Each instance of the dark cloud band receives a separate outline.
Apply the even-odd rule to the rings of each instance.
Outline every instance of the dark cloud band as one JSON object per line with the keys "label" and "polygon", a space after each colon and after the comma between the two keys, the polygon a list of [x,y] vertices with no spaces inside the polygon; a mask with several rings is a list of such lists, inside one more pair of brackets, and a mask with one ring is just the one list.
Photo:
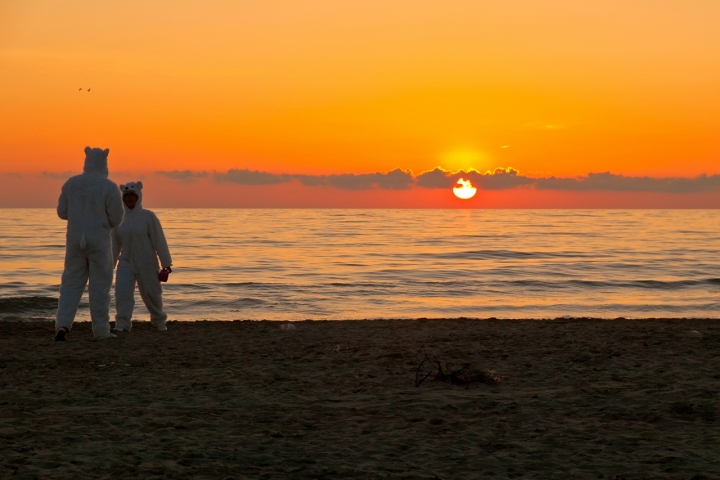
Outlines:
{"label": "dark cloud band", "polygon": [[376,188],[395,190],[409,189],[414,185],[414,179],[411,173],[398,169],[385,173],[324,175],[274,174],[265,172],[246,170],[232,169],[225,173],[213,173],[213,179],[218,182],[230,182],[245,185],[269,185],[283,183],[297,180],[305,186],[331,186],[342,189],[353,190],[364,190]]}
{"label": "dark cloud band", "polygon": [[199,178],[203,178],[208,176],[207,172],[203,171],[198,172],[194,172],[189,170],[184,170],[182,171],[177,170],[173,171],[159,171],[155,172],[156,174],[184,182],[192,182]]}
{"label": "dark cloud band", "polygon": [[50,178],[54,180],[66,180],[70,178],[72,176],[77,174],[77,172],[68,171],[62,172],[49,172],[45,171],[40,174],[43,176]]}
{"label": "dark cloud band", "polygon": [[584,177],[577,179],[572,179],[551,177],[536,179],[535,188],[540,189],[583,191],[646,192],[665,193],[690,193],[716,191],[720,191],[720,175],[708,176],[704,174],[693,178],[667,178],[631,177],[606,173],[591,173]]}
{"label": "dark cloud band", "polygon": [[437,168],[415,176],[409,171],[398,169],[383,173],[316,175],[280,174],[242,169],[232,169],[225,173],[215,172],[214,173],[185,171],[155,172],[166,177],[185,182],[191,182],[197,179],[211,176],[215,182],[229,182],[242,185],[271,185],[296,181],[306,186],[328,186],[349,190],[367,190],[372,189],[405,190],[415,187],[431,189],[452,188],[460,177],[469,180],[481,190],[503,190],[521,187],[540,190],[633,192],[678,193],[720,192],[720,175],[701,175],[693,178],[673,177],[664,178],[634,177],[609,173],[590,173],[586,176],[561,178],[555,177],[528,177],[511,168],[500,169],[490,172],[464,171],[452,172]]}

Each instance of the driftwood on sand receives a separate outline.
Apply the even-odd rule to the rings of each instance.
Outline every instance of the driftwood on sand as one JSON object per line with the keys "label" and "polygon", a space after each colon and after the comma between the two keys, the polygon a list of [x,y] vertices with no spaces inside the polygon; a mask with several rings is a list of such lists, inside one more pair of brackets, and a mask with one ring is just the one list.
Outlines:
{"label": "driftwood on sand", "polygon": [[[453,370],[448,362],[444,364],[437,358],[431,358],[427,352],[423,349],[424,357],[416,369],[415,380],[415,386],[418,387],[428,378],[432,376],[432,380],[466,387],[466,390],[473,383],[481,383],[489,385],[496,385],[502,382],[505,378],[496,374],[494,370],[471,371],[471,363],[464,363],[460,369]],[[426,364],[436,366],[436,369],[431,370],[424,374],[420,372]]]}

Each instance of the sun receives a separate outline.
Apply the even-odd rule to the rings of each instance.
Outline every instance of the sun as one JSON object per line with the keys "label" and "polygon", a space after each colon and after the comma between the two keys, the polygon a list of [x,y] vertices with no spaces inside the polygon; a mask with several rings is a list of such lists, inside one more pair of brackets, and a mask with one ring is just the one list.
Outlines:
{"label": "sun", "polygon": [[456,186],[453,188],[453,192],[456,197],[466,200],[471,198],[475,196],[477,192],[477,188],[473,187],[471,181],[460,178],[456,184],[460,186]]}

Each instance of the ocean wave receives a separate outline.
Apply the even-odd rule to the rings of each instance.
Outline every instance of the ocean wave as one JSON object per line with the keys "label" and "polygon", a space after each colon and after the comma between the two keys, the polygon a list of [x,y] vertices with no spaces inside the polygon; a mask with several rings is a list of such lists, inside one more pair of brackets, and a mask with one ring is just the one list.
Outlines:
{"label": "ocean wave", "polygon": [[720,278],[691,279],[683,280],[663,280],[641,279],[634,280],[622,279],[597,280],[577,279],[558,280],[538,279],[527,279],[489,278],[485,280],[470,279],[458,280],[419,280],[408,278],[401,283],[393,280],[346,282],[288,283],[263,283],[259,282],[219,283],[172,284],[165,288],[190,291],[195,290],[202,290],[206,291],[232,289],[236,288],[244,289],[293,292],[291,291],[304,292],[311,290],[356,289],[404,290],[410,288],[423,288],[448,290],[455,289],[473,289],[493,287],[498,287],[502,285],[554,289],[579,288],[608,288],[625,289],[630,288],[668,290],[674,290],[702,286],[720,286]]}
{"label": "ocean wave", "polygon": [[18,297],[0,298],[0,313],[14,313],[38,311],[49,311],[57,309],[58,305],[58,299],[53,297],[33,296],[31,297]]}
{"label": "ocean wave", "polygon": [[569,251],[565,252],[535,252],[504,250],[476,250],[472,251],[463,251],[436,253],[426,253],[421,256],[432,258],[456,260],[475,260],[498,259],[512,259],[516,260],[531,259],[570,258],[600,258],[600,255],[587,253]]}
{"label": "ocean wave", "polygon": [[[426,210],[246,210],[158,209],[176,265],[168,283],[163,285],[165,308],[172,319],[216,318],[221,319],[318,319],[447,317],[554,318],[566,315],[581,317],[714,316],[720,309],[720,244],[715,240],[720,211],[469,211],[457,212]],[[54,309],[63,265],[64,225],[52,209],[27,211],[4,211],[0,218],[0,298],[51,298],[45,306],[26,316],[49,316]],[[89,319],[88,296],[85,292],[78,314],[79,319]],[[138,295],[134,317],[145,319],[148,314]],[[15,301],[11,309],[28,308]]]}

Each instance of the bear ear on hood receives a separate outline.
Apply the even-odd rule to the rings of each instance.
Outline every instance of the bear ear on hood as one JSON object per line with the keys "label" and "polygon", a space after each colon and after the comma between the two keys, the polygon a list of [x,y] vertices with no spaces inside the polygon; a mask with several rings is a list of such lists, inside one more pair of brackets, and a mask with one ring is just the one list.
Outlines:
{"label": "bear ear on hood", "polygon": [[91,151],[91,147],[87,146],[86,146],[84,150],[84,152],[87,156]]}
{"label": "bear ear on hood", "polygon": [[143,187],[142,181],[138,181],[137,180],[136,185],[138,189],[142,189]]}
{"label": "bear ear on hood", "polygon": [[121,191],[125,189],[125,185],[124,184],[120,184],[122,185],[119,185],[119,188]]}
{"label": "bear ear on hood", "polygon": [[107,149],[103,150],[103,153],[105,157],[107,157],[109,153],[109,148],[105,148]]}

